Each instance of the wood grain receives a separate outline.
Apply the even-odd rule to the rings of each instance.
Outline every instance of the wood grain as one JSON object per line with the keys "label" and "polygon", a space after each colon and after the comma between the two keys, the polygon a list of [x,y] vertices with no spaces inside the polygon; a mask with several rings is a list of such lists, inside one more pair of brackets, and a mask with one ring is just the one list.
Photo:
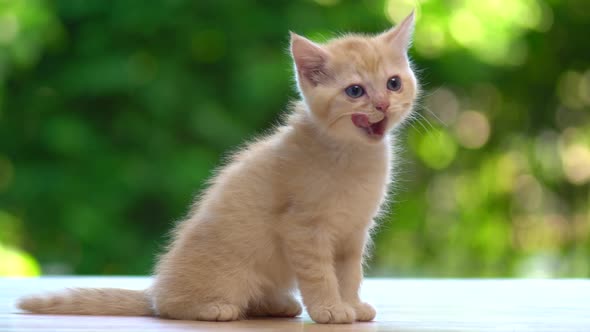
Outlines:
{"label": "wood grain", "polygon": [[365,281],[363,288],[363,298],[377,307],[378,314],[375,322],[349,325],[319,325],[312,322],[307,315],[293,319],[262,319],[222,323],[165,320],[145,317],[111,317],[35,315],[20,313],[14,306],[14,301],[19,296],[45,290],[54,290],[66,287],[116,287],[139,289],[146,287],[150,283],[150,278],[124,277],[45,277],[32,279],[0,278],[0,331],[209,331],[410,331],[590,331],[590,280],[464,280],[374,279]]}

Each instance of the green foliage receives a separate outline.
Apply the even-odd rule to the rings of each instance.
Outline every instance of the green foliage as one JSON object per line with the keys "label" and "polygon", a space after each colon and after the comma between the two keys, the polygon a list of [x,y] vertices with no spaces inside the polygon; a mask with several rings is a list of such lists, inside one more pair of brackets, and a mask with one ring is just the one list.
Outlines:
{"label": "green foliage", "polygon": [[191,202],[224,154],[274,124],[290,98],[295,97],[287,46],[289,29],[321,41],[343,31],[377,32],[387,28],[418,3],[418,19],[412,56],[425,90],[419,116],[399,136],[403,149],[392,210],[376,235],[376,248],[369,272],[375,275],[437,276],[590,276],[590,225],[590,48],[585,31],[590,27],[590,6],[586,0],[558,1],[526,0],[485,1],[399,0],[204,1],[172,0],[149,4],[139,0],[101,1],[0,0],[0,248],[24,268],[5,269],[13,274],[35,274],[36,265],[22,250],[32,254],[46,273],[109,274],[148,274],[155,255],[160,252],[174,221],[182,218]]}

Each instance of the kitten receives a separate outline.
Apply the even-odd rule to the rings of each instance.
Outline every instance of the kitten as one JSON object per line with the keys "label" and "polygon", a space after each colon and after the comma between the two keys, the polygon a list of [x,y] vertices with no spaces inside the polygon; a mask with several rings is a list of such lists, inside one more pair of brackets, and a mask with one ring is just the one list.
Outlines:
{"label": "kitten", "polygon": [[231,162],[219,171],[207,190],[192,207],[188,219],[177,226],[172,244],[159,260],[152,286],[144,291],[113,289],[73,289],[55,294],[22,298],[18,304],[20,308],[34,313],[100,315],[152,315],[183,320],[229,321],[248,316],[295,317],[303,310],[293,294],[298,286],[309,315],[317,323],[348,323],[373,320],[376,313],[372,306],[361,301],[358,294],[362,278],[362,264],[370,239],[370,231],[384,201],[390,180],[391,158],[391,130],[403,121],[411,111],[418,92],[417,83],[407,57],[414,21],[413,12],[399,26],[374,37],[351,35],[335,39],[325,44],[317,44],[299,35],[291,33],[291,52],[294,60],[297,84],[303,100],[294,103],[286,123],[271,136],[260,139],[233,156]]}

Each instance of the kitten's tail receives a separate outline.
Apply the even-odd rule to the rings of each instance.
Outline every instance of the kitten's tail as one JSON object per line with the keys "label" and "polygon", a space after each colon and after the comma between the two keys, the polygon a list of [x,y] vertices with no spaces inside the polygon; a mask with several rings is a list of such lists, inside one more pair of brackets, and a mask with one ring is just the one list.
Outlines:
{"label": "kitten's tail", "polygon": [[18,307],[31,313],[48,314],[93,315],[132,316],[150,316],[154,315],[147,290],[133,290],[110,288],[72,288],[56,293],[52,293],[44,295],[36,295],[20,298],[17,303]]}

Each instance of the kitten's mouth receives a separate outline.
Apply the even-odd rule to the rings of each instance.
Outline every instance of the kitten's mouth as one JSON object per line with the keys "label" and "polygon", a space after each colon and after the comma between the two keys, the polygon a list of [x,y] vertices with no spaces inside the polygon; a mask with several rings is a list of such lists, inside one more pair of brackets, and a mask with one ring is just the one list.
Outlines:
{"label": "kitten's mouth", "polygon": [[375,122],[371,122],[368,115],[364,113],[354,113],[351,117],[353,124],[357,127],[361,129],[370,137],[379,139],[383,137],[385,133],[388,119],[386,115],[383,115],[383,118],[380,120]]}

